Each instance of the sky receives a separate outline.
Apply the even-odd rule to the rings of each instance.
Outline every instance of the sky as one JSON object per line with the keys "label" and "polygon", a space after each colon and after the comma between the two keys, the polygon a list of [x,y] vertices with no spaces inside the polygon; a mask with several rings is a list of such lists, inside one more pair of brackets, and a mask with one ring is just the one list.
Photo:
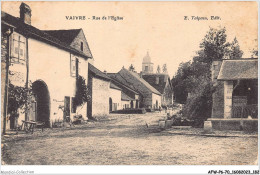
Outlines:
{"label": "sky", "polygon": [[[157,65],[161,66],[166,63],[171,78],[176,72],[180,63],[191,60],[199,49],[199,45],[210,27],[226,27],[227,39],[231,41],[236,37],[244,54],[243,57],[250,57],[252,48],[257,47],[257,43],[258,21],[258,9],[257,2],[163,2],[34,2],[24,2],[32,8],[32,25],[42,30],[75,29],[82,28],[87,40],[94,59],[94,65],[102,71],[113,72],[117,72],[123,67],[128,68],[132,63],[138,72],[141,72],[143,58],[148,50],[153,64],[156,71]],[[2,2],[2,10],[14,16],[19,17],[19,7],[22,2],[14,2]],[[67,20],[65,16],[85,16],[87,20]],[[123,17],[123,20],[108,20],[109,16],[114,16]],[[209,20],[192,20],[192,16],[197,17],[207,17]],[[219,16],[220,20],[210,20],[211,16]],[[92,20],[93,16],[100,17],[100,20]],[[188,16],[189,20],[184,20],[185,16]],[[103,16],[108,19],[102,20]]]}

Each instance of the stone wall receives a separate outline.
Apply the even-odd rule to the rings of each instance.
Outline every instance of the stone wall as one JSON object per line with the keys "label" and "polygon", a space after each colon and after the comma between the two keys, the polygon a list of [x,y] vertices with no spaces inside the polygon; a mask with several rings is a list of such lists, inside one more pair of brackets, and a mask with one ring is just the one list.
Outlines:
{"label": "stone wall", "polygon": [[217,86],[214,88],[216,88],[215,91],[212,96],[212,116],[210,117],[215,118],[223,118],[224,116],[224,83],[223,81],[219,81]]}
{"label": "stone wall", "polygon": [[92,117],[103,116],[108,115],[109,113],[109,96],[110,82],[93,77],[92,80],[92,100]]}
{"label": "stone wall", "polygon": [[81,51],[81,42],[83,42],[83,54],[84,52],[87,56],[91,56],[92,58],[91,52],[89,48],[88,44],[83,31],[81,30],[79,33],[72,42],[71,45],[74,48],[80,51]]}
{"label": "stone wall", "polygon": [[232,112],[232,99],[233,85],[233,81],[224,81],[224,118],[231,118]]}
{"label": "stone wall", "polygon": [[213,61],[211,69],[211,73],[212,77],[213,87],[215,91],[213,92],[212,99],[212,113],[211,117],[214,118],[223,118],[224,116],[224,82],[222,81],[218,81],[217,78],[221,67],[222,61]]}

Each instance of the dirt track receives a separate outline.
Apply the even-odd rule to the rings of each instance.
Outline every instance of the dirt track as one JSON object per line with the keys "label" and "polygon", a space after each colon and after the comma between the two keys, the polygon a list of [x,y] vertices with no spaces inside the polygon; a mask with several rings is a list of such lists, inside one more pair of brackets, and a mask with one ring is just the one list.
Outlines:
{"label": "dirt track", "polygon": [[63,129],[59,128],[53,129],[48,129],[41,133],[40,130],[31,135],[21,133],[17,136],[11,136],[4,139],[5,147],[3,158],[5,164],[18,165],[113,165],[243,165],[253,164],[257,156],[257,138],[231,137],[224,138],[214,137],[191,136],[179,135],[169,135],[160,132],[155,123],[166,114],[152,113],[146,114],[122,115],[114,115],[101,119],[97,122],[87,124],[70,128]]}

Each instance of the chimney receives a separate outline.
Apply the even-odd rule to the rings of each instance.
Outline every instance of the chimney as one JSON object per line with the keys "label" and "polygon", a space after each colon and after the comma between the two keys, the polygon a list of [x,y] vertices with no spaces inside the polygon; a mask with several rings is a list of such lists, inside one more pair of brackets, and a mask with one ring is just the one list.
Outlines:
{"label": "chimney", "polygon": [[21,20],[25,23],[31,25],[31,10],[30,8],[27,4],[23,3],[20,5],[20,20]]}

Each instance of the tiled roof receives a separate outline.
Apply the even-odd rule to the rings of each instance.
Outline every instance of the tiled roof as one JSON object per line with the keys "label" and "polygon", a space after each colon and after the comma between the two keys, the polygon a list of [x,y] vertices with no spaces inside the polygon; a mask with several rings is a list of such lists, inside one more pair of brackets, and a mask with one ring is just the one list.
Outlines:
{"label": "tiled roof", "polygon": [[131,88],[129,83],[127,83],[123,81],[122,82],[122,77],[117,73],[108,73],[107,75],[110,77],[112,82],[116,84],[123,89],[124,88],[134,93],[135,94],[139,94],[138,92],[133,89],[133,87]]}
{"label": "tiled roof", "polygon": [[111,88],[119,90],[123,90],[117,86],[113,83],[111,81],[110,85],[110,89]]}
{"label": "tiled roof", "polygon": [[1,14],[1,21],[15,27],[15,31],[19,33],[24,34],[25,36],[33,38],[52,45],[68,51],[72,53],[87,59],[87,58],[91,58],[82,52],[77,50],[66,43],[61,41],[60,40],[45,32],[25,23],[18,18],[11,15],[2,11]]}
{"label": "tiled roof", "polygon": [[[166,74],[144,74],[146,75],[142,75],[142,78],[157,90],[162,94],[164,93],[164,91],[167,81],[169,81],[169,76]],[[156,79],[158,76],[159,80],[158,84],[156,83]]]}
{"label": "tiled roof", "polygon": [[249,79],[258,79],[258,59],[241,59],[239,60],[223,60],[219,74],[217,79],[220,80],[230,80]]}
{"label": "tiled roof", "polygon": [[[80,43],[83,39],[83,42],[85,42],[85,47],[82,52],[86,55],[91,58],[93,58],[92,54],[87,41],[85,37],[84,33],[82,29],[70,29],[68,30],[44,30],[44,32],[56,38],[65,43],[78,50],[79,51],[81,51],[81,48],[79,46],[79,41]],[[82,33],[84,38],[82,38],[81,32]],[[77,40],[75,39],[78,38]]]}
{"label": "tiled roof", "polygon": [[161,93],[159,92],[147,82],[142,78],[135,72],[129,71],[124,68],[123,68],[117,73],[121,76],[121,80],[125,82],[126,83],[130,84],[134,89],[135,90],[140,93],[144,95],[145,94],[149,92],[155,93],[156,94],[161,95]]}
{"label": "tiled roof", "polygon": [[126,101],[128,101],[135,100],[124,93],[122,92],[121,92],[121,100]]}
{"label": "tiled roof", "polygon": [[88,63],[88,69],[89,73],[90,73],[96,77],[96,78],[100,78],[106,80],[106,81],[110,81],[110,78],[104,73],[92,65],[93,64]]}
{"label": "tiled roof", "polygon": [[42,30],[46,33],[48,33],[48,34],[53,36],[63,42],[68,44],[72,44],[71,43],[79,33],[81,29],[72,29],[68,30]]}

